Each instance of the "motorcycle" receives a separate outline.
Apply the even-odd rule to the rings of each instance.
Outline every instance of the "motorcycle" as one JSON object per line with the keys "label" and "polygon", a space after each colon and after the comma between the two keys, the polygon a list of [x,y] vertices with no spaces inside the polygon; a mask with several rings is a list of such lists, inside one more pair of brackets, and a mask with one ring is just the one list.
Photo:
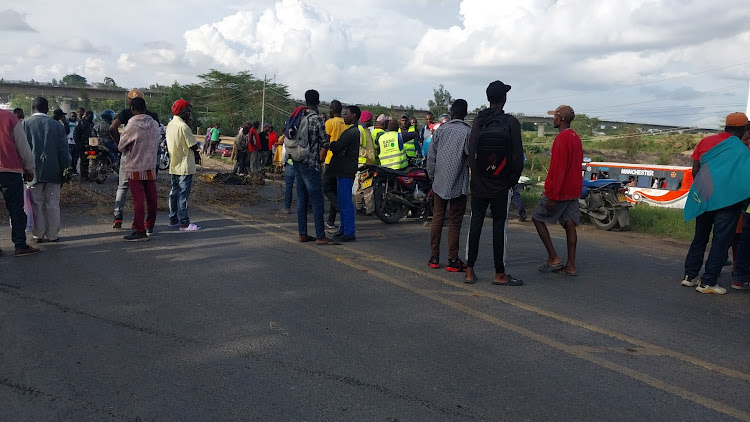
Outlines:
{"label": "motorcycle", "polygon": [[158,162],[157,160],[159,170],[167,170],[170,165],[170,156],[167,147],[166,140],[167,139],[163,138],[159,145],[158,154]]}
{"label": "motorcycle", "polygon": [[433,206],[433,194],[430,181],[424,169],[417,167],[411,167],[404,170],[397,170],[375,166],[365,166],[360,171],[359,187],[363,195],[366,213],[374,212],[381,221],[388,224],[394,224],[407,215],[417,218],[431,218]]}
{"label": "motorcycle", "polygon": [[582,193],[579,200],[579,206],[582,214],[587,214],[596,228],[603,230],[611,230],[617,226],[621,228],[627,228],[629,225],[629,208],[633,206],[627,199],[625,194],[626,190],[624,183],[616,180],[608,179],[591,180],[583,179],[583,186]]}
{"label": "motorcycle", "polygon": [[101,184],[105,182],[109,174],[113,174],[117,175],[119,172],[119,153],[113,151],[105,145],[98,144],[94,145],[88,144],[85,153],[87,160],[89,160],[88,175],[89,180],[94,180],[97,184]]}

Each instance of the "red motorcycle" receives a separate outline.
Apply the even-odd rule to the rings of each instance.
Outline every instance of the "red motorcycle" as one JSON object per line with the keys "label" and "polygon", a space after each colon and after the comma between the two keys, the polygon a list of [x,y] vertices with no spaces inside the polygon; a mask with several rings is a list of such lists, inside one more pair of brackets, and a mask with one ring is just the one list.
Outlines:
{"label": "red motorcycle", "polygon": [[383,167],[367,166],[360,170],[360,189],[363,193],[366,212],[373,211],[380,220],[388,224],[393,224],[407,216],[427,219],[432,217],[433,197],[431,182],[423,168],[417,167],[412,167],[402,170],[396,170]]}

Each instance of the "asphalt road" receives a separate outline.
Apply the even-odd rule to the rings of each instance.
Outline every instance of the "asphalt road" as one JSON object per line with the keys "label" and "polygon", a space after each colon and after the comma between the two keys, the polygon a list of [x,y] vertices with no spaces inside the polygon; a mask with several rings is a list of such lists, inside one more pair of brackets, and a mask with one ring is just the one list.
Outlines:
{"label": "asphalt road", "polygon": [[[230,209],[192,204],[191,215],[205,229],[191,234],[166,228],[166,213],[161,213],[155,235],[150,242],[126,243],[120,237],[128,232],[110,230],[110,216],[92,217],[64,211],[62,243],[44,245],[40,255],[14,259],[7,224],[0,226],[0,246],[7,252],[0,260],[0,421],[169,421],[174,420],[339,421],[595,421],[750,421],[750,294],[731,290],[724,296],[703,295],[679,285],[686,246],[643,235],[602,232],[585,226],[579,233],[579,277],[539,273],[535,268],[544,259],[543,247],[530,223],[511,222],[508,237],[508,271],[526,282],[522,287],[492,286],[490,219],[486,220],[475,285],[463,284],[462,275],[428,268],[430,230],[418,221],[386,225],[370,217],[358,217],[357,242],[337,247],[296,243],[296,216],[276,213],[274,203]],[[563,231],[552,229],[556,246],[564,248]],[[719,283],[728,286],[727,270]]]}

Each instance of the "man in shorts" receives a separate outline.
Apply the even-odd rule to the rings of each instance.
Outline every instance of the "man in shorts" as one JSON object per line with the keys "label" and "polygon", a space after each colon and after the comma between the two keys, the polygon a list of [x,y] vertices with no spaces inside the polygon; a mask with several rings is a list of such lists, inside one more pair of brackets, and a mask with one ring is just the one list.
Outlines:
{"label": "man in shorts", "polygon": [[[551,160],[543,194],[533,213],[532,218],[538,233],[548,253],[548,259],[537,268],[544,272],[550,271],[564,275],[573,276],[577,275],[575,264],[575,256],[577,239],[576,226],[580,224],[580,213],[578,199],[581,195],[582,187],[581,164],[583,160],[583,155],[581,139],[569,125],[575,117],[573,109],[566,105],[561,105],[555,110],[547,113],[554,116],[553,125],[559,132],[554,141],[551,152]],[[558,221],[566,231],[567,249],[567,262],[563,264],[556,252],[546,224],[553,224]]]}

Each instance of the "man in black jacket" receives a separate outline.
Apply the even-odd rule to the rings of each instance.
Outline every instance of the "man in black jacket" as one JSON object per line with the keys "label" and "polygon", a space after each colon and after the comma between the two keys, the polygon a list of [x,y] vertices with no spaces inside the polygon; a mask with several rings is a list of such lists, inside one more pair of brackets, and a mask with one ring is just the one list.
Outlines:
{"label": "man in black jacket", "polygon": [[340,227],[338,232],[334,235],[334,239],[343,242],[355,241],[355,210],[352,198],[352,191],[354,180],[358,167],[360,132],[358,123],[360,118],[361,112],[358,106],[349,106],[344,109],[342,116],[345,124],[350,126],[341,135],[337,141],[330,144],[330,149],[333,154],[331,161],[326,170],[328,174],[336,177],[337,183],[337,198],[340,217]]}
{"label": "man in black jacket", "polygon": [[89,164],[86,156],[86,152],[89,140],[93,132],[93,111],[90,110],[85,112],[79,123],[74,130],[74,134],[73,137],[76,144],[80,160],[80,168],[81,180],[89,180]]}
{"label": "man in black jacket", "polygon": [[[474,121],[468,143],[468,157],[471,174],[470,186],[471,190],[471,219],[467,249],[465,282],[474,283],[477,279],[473,268],[477,258],[480,236],[488,204],[491,209],[493,221],[493,248],[495,275],[492,284],[511,286],[519,286],[524,283],[505,272],[505,250],[508,203],[511,197],[513,187],[518,183],[523,167],[523,149],[520,124],[516,118],[504,113],[503,108],[506,102],[506,94],[512,87],[499,81],[490,82],[486,92],[490,107],[479,113]],[[492,149],[498,147],[505,152],[505,157],[499,157],[502,162],[498,163]]]}

